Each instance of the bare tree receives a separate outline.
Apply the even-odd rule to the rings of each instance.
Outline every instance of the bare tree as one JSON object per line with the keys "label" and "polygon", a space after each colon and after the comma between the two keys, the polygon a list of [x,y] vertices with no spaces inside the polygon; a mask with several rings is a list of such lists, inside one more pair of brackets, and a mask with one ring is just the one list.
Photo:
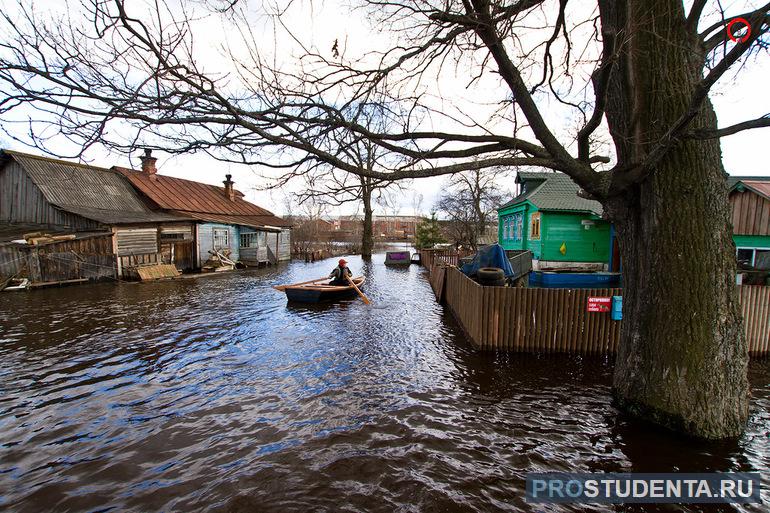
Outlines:
{"label": "bare tree", "polygon": [[[0,113],[7,121],[28,118],[32,143],[44,147],[51,127],[83,148],[96,143],[133,152],[137,143],[173,152],[206,151],[220,159],[290,169],[309,162],[323,162],[343,171],[379,180],[428,177],[499,166],[541,166],[567,173],[589,197],[599,200],[618,231],[624,265],[624,324],[615,367],[614,392],[620,407],[674,429],[705,438],[733,437],[742,431],[748,415],[747,350],[734,284],[735,270],[719,138],[751,128],[770,126],[770,115],[720,128],[708,96],[717,81],[753,56],[766,56],[769,4],[729,13],[715,0],[609,0],[589,4],[565,0],[431,0],[397,1],[361,0],[368,19],[393,37],[387,48],[354,54],[342,43],[324,53],[305,46],[294,66],[272,66],[255,38],[241,2],[213,2],[241,40],[230,73],[208,73],[195,58],[196,13],[181,15],[169,5],[128,7],[124,0],[84,0],[90,18],[82,23],[36,16],[21,2],[18,18],[5,11],[0,56]],[[368,130],[356,107],[384,89],[393,105],[393,125],[385,132]],[[336,149],[342,140],[368,140],[395,157],[374,169],[363,169]],[[565,108],[580,127],[575,131],[547,123],[544,106]],[[448,77],[468,87],[446,99],[435,85]],[[463,100],[489,93],[478,105],[494,105],[497,110],[469,109]],[[595,150],[602,133],[608,134],[613,152],[608,158]],[[736,23],[727,34],[728,22],[742,16],[751,29]]]}
{"label": "bare tree", "polygon": [[506,196],[499,183],[509,172],[505,169],[494,168],[487,170],[475,170],[456,174],[449,179],[437,204],[437,210],[443,214],[449,222],[449,229],[455,243],[473,249],[477,249],[479,239],[485,234],[489,223]]}
{"label": "bare tree", "polygon": [[[371,259],[374,246],[373,227],[374,204],[381,204],[390,198],[389,191],[403,191],[404,181],[398,182],[342,171],[325,162],[307,161],[277,178],[273,187],[280,187],[300,176],[304,177],[305,189],[298,194],[299,203],[303,203],[309,200],[335,207],[351,203],[360,203],[363,213],[361,237],[361,256],[365,259]],[[349,138],[333,139],[336,144],[335,153],[344,155],[361,170],[368,171],[376,169],[387,156],[386,152],[371,141],[359,137]],[[369,130],[383,131],[387,128],[388,122],[387,106],[382,103],[372,103],[359,107],[361,117]]]}

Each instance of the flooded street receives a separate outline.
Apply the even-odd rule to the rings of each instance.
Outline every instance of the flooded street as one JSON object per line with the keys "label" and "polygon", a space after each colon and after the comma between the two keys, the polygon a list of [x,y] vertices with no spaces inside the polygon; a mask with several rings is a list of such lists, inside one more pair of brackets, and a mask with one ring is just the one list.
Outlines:
{"label": "flooded street", "polygon": [[[751,362],[752,410],[746,434],[738,441],[701,445],[628,420],[611,407],[612,360],[597,357],[482,354],[471,350],[448,313],[434,299],[421,267],[385,268],[381,253],[368,265],[351,256],[350,268],[367,276],[365,291],[374,304],[366,307],[358,298],[326,306],[292,306],[271,285],[303,281],[329,274],[335,260],[156,283],[108,283],[0,295],[0,509],[8,511],[420,511],[511,511],[532,509],[523,499],[526,472],[553,471],[661,472],[766,471],[770,465],[770,359]],[[616,507],[623,511],[699,511],[681,506]],[[605,511],[608,506],[552,505],[546,511]],[[768,475],[762,475],[767,502]]]}

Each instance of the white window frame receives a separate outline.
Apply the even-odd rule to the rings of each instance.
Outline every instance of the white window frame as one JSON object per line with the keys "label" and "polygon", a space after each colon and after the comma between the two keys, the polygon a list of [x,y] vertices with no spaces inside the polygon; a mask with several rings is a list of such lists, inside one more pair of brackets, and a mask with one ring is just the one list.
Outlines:
{"label": "white window frame", "polygon": [[[221,229],[213,228],[213,246],[215,250],[227,248],[229,249],[230,245],[229,240],[229,236],[230,232],[229,229]],[[223,233],[224,235],[224,241],[225,241],[224,245],[217,245],[218,237],[220,240]]]}
{"label": "white window frame", "polygon": [[738,252],[740,250],[748,250],[752,251],[752,253],[750,265],[753,267],[755,266],[756,252],[759,250],[766,251],[770,251],[770,247],[761,247],[753,246],[749,247],[745,246],[737,246],[735,255],[737,260]]}

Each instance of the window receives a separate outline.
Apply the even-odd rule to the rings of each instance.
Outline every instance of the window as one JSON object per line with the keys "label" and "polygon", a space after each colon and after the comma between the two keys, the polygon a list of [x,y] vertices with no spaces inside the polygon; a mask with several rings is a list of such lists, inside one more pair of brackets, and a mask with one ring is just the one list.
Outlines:
{"label": "window", "polygon": [[515,216],[514,239],[517,241],[521,241],[523,237],[523,213],[519,213]]}
{"label": "window", "polygon": [[509,230],[510,218],[511,217],[507,216],[503,219],[503,240],[508,240],[509,238]]}
{"label": "window", "polygon": [[162,242],[163,241],[181,241],[185,240],[185,234],[183,233],[161,233],[160,237]]}
{"label": "window", "polygon": [[770,249],[764,248],[738,248],[736,255],[739,267],[753,267],[759,270],[770,270]]}
{"label": "window", "polygon": [[756,269],[763,270],[770,270],[770,250],[764,249],[757,249],[755,253],[754,266]]}
{"label": "window", "polygon": [[214,248],[215,250],[225,248],[229,248],[229,230],[225,229],[213,229]]}
{"label": "window", "polygon": [[245,248],[253,247],[257,247],[257,233],[242,233],[240,237],[240,247]]}
{"label": "window", "polygon": [[530,230],[530,237],[533,239],[540,239],[540,212],[536,212],[531,215]]}

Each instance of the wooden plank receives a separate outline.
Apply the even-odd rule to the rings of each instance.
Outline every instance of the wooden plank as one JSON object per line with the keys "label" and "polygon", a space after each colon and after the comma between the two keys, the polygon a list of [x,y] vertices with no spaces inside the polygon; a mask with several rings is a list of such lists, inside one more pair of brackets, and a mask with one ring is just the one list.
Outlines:
{"label": "wooden plank", "polygon": [[173,264],[157,264],[157,265],[137,267],[137,273],[142,281],[166,278],[171,278],[179,276],[179,272]]}

